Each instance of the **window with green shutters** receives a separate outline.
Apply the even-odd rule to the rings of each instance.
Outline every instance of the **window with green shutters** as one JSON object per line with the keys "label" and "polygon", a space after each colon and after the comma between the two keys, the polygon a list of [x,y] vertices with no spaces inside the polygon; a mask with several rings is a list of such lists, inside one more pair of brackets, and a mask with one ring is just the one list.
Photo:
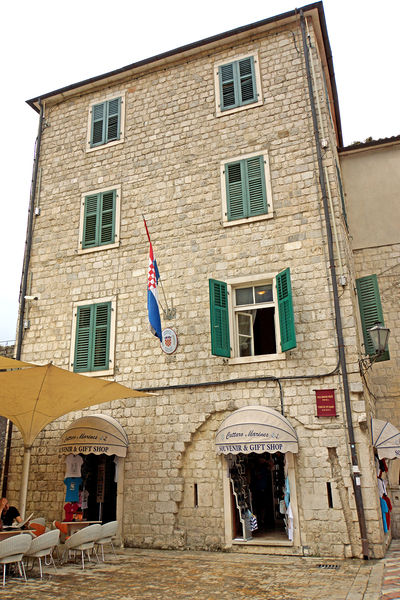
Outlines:
{"label": "window with green shutters", "polygon": [[288,268],[276,275],[276,280],[278,307],[279,316],[281,348],[282,352],[292,349],[296,347],[296,341],[292,295],[290,275],[290,269]]}
{"label": "window with green shutters", "polygon": [[[241,358],[247,357],[275,355],[279,352],[283,352],[296,348],[296,341],[290,273],[290,269],[286,269],[276,276],[275,280],[253,284],[228,287],[227,283],[214,280],[209,281],[210,295],[211,336],[212,355],[231,357],[229,322],[233,325],[232,345],[234,357]],[[228,301],[228,288],[231,294],[230,305]],[[277,335],[276,327],[279,327],[279,335]],[[276,288],[276,295],[274,291],[274,283]],[[280,348],[277,342],[280,338]],[[232,314],[230,319],[230,309]]]}
{"label": "window with green shutters", "polygon": [[109,143],[120,139],[121,117],[121,98],[119,97],[93,105],[91,110],[92,112],[91,126],[90,145],[92,148]]}
{"label": "window with green shutters", "polygon": [[211,279],[210,278],[209,283],[210,311],[211,331],[211,336],[212,354],[217,356],[230,357],[229,315],[228,302],[227,283]]}
{"label": "window with green shutters", "polygon": [[111,190],[86,196],[84,202],[84,216],[82,242],[82,248],[85,249],[114,243],[115,239],[116,203],[117,190]]}
{"label": "window with green shutters", "polygon": [[[366,354],[371,356],[375,354],[375,350],[371,339],[368,330],[378,322],[384,325],[384,321],[377,277],[375,274],[363,277],[356,280],[356,286],[360,312],[365,350]],[[376,361],[385,361],[390,359],[389,351],[387,350]]]}
{"label": "window with green shutters", "polygon": [[111,302],[77,306],[76,321],[75,347],[73,369],[76,372],[91,372],[109,370],[111,311]]}
{"label": "window with green shutters", "polygon": [[263,156],[254,156],[248,158],[225,164],[226,201],[227,205],[227,217],[228,221],[232,221],[262,215],[268,213],[268,205],[266,189],[265,172],[264,166],[265,161]]}
{"label": "window with green shutters", "polygon": [[219,66],[218,70],[219,80],[220,111],[224,111],[257,102],[258,97],[255,72],[254,57],[250,56],[242,59]]}

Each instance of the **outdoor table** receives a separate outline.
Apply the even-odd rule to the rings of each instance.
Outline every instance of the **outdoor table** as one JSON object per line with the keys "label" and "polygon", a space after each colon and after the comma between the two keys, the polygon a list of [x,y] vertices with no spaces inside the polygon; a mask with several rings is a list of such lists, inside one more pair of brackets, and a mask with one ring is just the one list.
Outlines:
{"label": "outdoor table", "polygon": [[68,530],[68,531],[67,535],[70,536],[83,528],[93,524],[101,524],[101,521],[97,520],[89,521],[81,520],[77,520],[75,521],[62,521],[62,524],[67,526]]}
{"label": "outdoor table", "polygon": [[24,534],[22,533],[28,534],[32,536],[33,533],[34,532],[28,529],[7,529],[5,530],[1,530],[0,533],[0,541],[1,541],[19,534]]}

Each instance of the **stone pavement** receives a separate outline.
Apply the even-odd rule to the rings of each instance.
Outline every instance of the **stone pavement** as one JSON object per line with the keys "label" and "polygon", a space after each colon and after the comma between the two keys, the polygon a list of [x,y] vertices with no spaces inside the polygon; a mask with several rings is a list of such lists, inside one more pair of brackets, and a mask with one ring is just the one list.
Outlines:
{"label": "stone pavement", "polygon": [[389,550],[386,555],[384,561],[385,565],[382,589],[382,600],[400,600],[400,540],[392,540]]}
{"label": "stone pavement", "polygon": [[[399,574],[400,558],[400,544],[395,543],[385,559],[368,561],[356,560],[331,560],[307,557],[277,557],[236,553],[188,552],[129,549],[120,550],[116,559],[111,553],[106,556],[106,563],[91,563],[83,573],[79,565],[68,564],[58,568],[57,574],[52,567],[45,567],[45,575],[42,583],[37,576],[37,568],[28,575],[28,583],[16,578],[7,579],[6,587],[0,590],[0,600],[212,600],[380,600],[385,563],[386,569],[384,584],[394,586],[394,569]],[[389,600],[400,597],[389,593],[382,598]]]}

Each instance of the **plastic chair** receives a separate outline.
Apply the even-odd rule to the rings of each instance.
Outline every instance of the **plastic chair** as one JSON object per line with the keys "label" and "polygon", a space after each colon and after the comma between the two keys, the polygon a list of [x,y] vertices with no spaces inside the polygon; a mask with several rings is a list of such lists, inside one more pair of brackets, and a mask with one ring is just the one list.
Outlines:
{"label": "plastic chair", "polygon": [[108,544],[111,545],[115,558],[116,555],[113,543],[112,538],[116,535],[118,527],[118,521],[112,521],[107,523],[106,523],[101,526],[101,537],[96,541],[96,545],[101,546],[102,558],[103,562],[105,562],[104,555],[104,545]]}
{"label": "plastic chair", "polygon": [[[43,579],[42,562],[41,560],[44,556],[46,565],[52,564],[56,570],[56,568],[52,554],[53,548],[58,545],[60,534],[60,530],[56,529],[45,533],[33,540],[29,549],[23,556],[34,558],[38,558],[39,562],[40,578]],[[46,562],[46,557],[50,557],[49,562]]]}
{"label": "plastic chair", "polygon": [[23,556],[30,548],[32,541],[32,537],[28,534],[19,534],[6,539],[0,542],[0,562],[3,566],[3,587],[5,585],[6,564],[17,563],[20,576],[26,581],[26,575],[23,560]]}
{"label": "plastic chair", "polygon": [[30,523],[30,524],[34,523],[39,524],[43,526],[46,526],[46,522],[45,518],[39,517],[38,518],[32,519]]}
{"label": "plastic chair", "polygon": [[90,563],[90,558],[89,549],[94,549],[94,545],[101,536],[102,532],[100,524],[93,524],[71,535],[65,542],[65,548],[62,559],[63,561],[66,554],[72,551],[81,551],[82,569],[84,569],[84,552],[87,552],[88,559]]}

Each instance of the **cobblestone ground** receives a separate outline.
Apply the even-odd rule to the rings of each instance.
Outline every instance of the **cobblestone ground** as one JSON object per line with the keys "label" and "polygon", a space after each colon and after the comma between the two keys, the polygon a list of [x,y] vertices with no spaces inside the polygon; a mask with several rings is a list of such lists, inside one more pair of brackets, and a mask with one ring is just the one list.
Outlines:
{"label": "cobblestone ground", "polygon": [[59,568],[56,574],[52,567],[46,567],[43,582],[38,577],[36,568],[28,575],[28,583],[16,578],[7,578],[6,587],[0,590],[0,600],[11,600],[137,600],[291,600],[380,600],[384,561],[368,561],[354,560],[340,561],[295,557],[273,557],[245,554],[159,551],[134,549],[127,549],[118,553],[117,557],[107,555],[105,564],[92,564],[84,571],[77,565],[68,564]]}
{"label": "cobblestone ground", "polygon": [[384,576],[382,588],[382,600],[400,600],[400,540],[398,539],[392,541],[389,550],[384,560],[385,567],[384,570]]}

